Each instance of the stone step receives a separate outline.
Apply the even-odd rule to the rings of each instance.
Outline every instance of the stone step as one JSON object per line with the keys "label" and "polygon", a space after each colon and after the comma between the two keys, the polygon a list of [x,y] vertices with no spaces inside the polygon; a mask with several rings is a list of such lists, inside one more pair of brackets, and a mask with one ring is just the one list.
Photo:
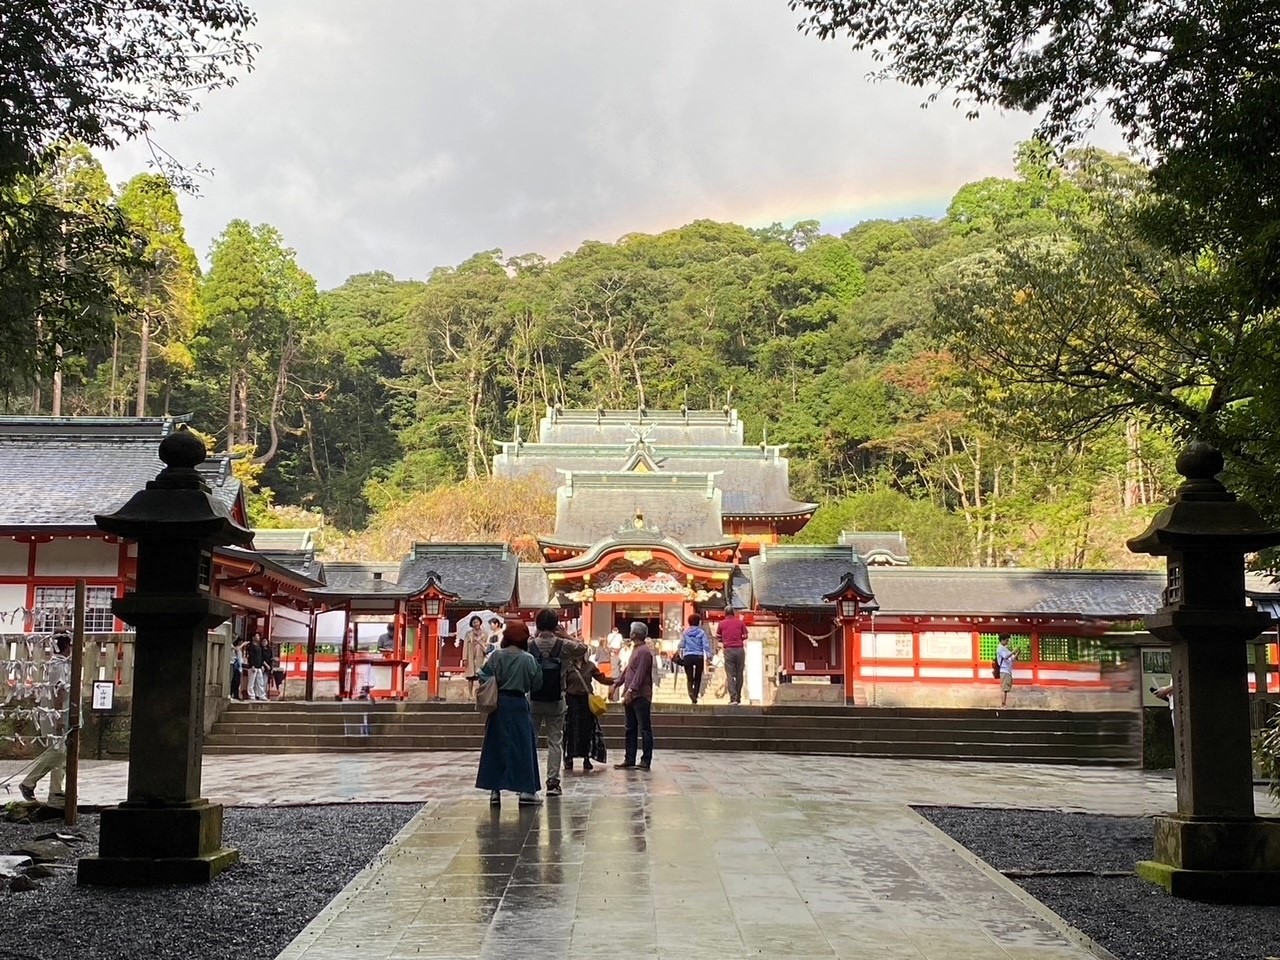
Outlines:
{"label": "stone step", "polygon": [[[688,716],[798,718],[810,717],[832,722],[839,719],[874,718],[887,722],[894,720],[938,720],[989,724],[998,717],[1002,726],[1016,723],[1051,725],[1066,723],[1089,724],[1134,722],[1134,714],[1121,711],[1080,712],[1024,710],[980,710],[957,708],[853,707],[769,706],[691,706],[686,704],[655,704],[654,714]],[[473,706],[465,704],[393,702],[332,702],[275,701],[260,703],[230,703],[223,716],[230,718],[278,719],[285,715],[317,719],[369,714],[409,717],[424,716],[439,718],[478,716]],[[622,712],[621,704],[610,705],[611,712]]]}
{"label": "stone step", "polygon": [[[1018,744],[1000,744],[985,740],[961,740],[938,738],[894,741],[865,738],[800,738],[770,737],[727,739],[701,736],[676,736],[664,731],[655,731],[655,739],[669,748],[744,751],[867,753],[898,755],[960,753],[993,756],[1052,755],[1062,760],[1087,757],[1106,757],[1122,763],[1132,759],[1128,744],[1037,741]],[[319,751],[342,746],[359,745],[370,751],[386,749],[431,750],[478,750],[483,738],[479,735],[441,734],[363,734],[353,732],[348,734],[282,737],[269,736],[252,739],[212,735],[206,739],[206,746],[226,748],[225,752],[235,752],[261,746],[272,747],[306,746]],[[622,732],[606,732],[606,742],[620,744],[623,740]]]}
{"label": "stone step", "polygon": [[[1020,744],[1047,741],[1088,744],[1097,743],[1128,744],[1133,732],[1131,728],[1105,728],[1067,727],[1055,729],[1024,730],[983,727],[965,728],[935,724],[922,724],[907,726],[881,724],[871,720],[848,724],[801,724],[688,722],[686,718],[660,717],[654,719],[654,730],[675,735],[700,735],[729,740],[759,738],[763,736],[794,739],[869,739],[889,741],[908,741],[928,739],[964,739],[982,742]],[[261,723],[221,722],[213,732],[226,739],[280,736],[343,735],[361,731],[367,725],[374,734],[395,733],[417,735],[478,734],[483,728],[482,723],[473,717],[461,722],[442,723],[427,721],[388,721],[371,716],[367,724],[358,716],[339,723],[308,724],[303,722]],[[602,724],[606,732],[623,730],[623,719],[606,717]]]}
{"label": "stone step", "polygon": [[[764,751],[797,754],[1115,764],[1129,765],[1136,760],[1133,717],[1117,712],[1086,714],[1061,712],[846,708],[791,705],[784,707],[691,707],[687,705],[654,709],[654,733],[663,749]],[[483,721],[470,704],[410,703],[310,703],[288,701],[257,704],[233,703],[205,740],[210,753],[273,753],[461,750],[478,752],[483,738]],[[623,713],[617,704],[602,719],[607,741],[616,748],[623,739]]]}
{"label": "stone step", "polygon": [[[1126,756],[1078,754],[1065,755],[1051,751],[990,753],[966,750],[965,746],[940,743],[905,749],[900,745],[845,743],[815,746],[807,744],[793,745],[782,743],[758,747],[761,751],[798,755],[829,756],[868,756],[913,759],[1052,764],[1088,766],[1130,766],[1135,762]],[[479,742],[468,744],[459,743],[427,748],[420,746],[397,747],[376,743],[346,743],[318,745],[293,743],[281,745],[250,744],[241,746],[209,745],[205,751],[212,755],[279,755],[325,753],[370,753],[423,752],[429,750],[446,750],[479,753]],[[700,752],[714,752],[727,750],[722,742],[706,745],[697,742],[677,743],[659,741],[658,751],[696,750]],[[610,743],[610,751],[617,752],[621,747],[621,743]]]}

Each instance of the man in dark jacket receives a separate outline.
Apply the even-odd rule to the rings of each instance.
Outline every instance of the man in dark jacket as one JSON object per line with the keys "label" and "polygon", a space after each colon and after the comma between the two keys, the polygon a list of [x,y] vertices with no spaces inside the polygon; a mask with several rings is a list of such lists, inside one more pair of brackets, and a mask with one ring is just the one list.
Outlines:
{"label": "man in dark jacket", "polygon": [[[625,746],[624,761],[614,766],[618,768],[649,770],[651,766],[654,742],[651,724],[651,708],[653,693],[654,654],[652,648],[646,643],[648,632],[646,624],[637,621],[631,624],[630,637],[633,649],[622,677],[623,701],[625,705]],[[642,748],[640,763],[636,763],[638,746]]]}
{"label": "man in dark jacket", "polygon": [[[538,631],[529,644],[529,652],[538,662],[543,672],[543,686],[529,695],[535,736],[545,730],[548,748],[546,768],[547,796],[553,798],[562,794],[560,775],[563,759],[563,744],[566,708],[565,683],[571,662],[586,656],[587,646],[572,639],[560,628],[559,615],[555,610],[548,608],[537,613],[535,625]],[[548,686],[548,676],[555,676],[552,686]]]}

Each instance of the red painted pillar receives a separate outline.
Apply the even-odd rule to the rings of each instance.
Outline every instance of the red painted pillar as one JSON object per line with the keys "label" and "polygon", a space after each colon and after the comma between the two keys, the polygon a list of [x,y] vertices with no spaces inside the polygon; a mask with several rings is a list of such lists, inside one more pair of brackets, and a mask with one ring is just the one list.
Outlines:
{"label": "red painted pillar", "polygon": [[917,681],[921,679],[921,647],[920,626],[918,621],[911,623],[913,664],[913,678]]}
{"label": "red painted pillar", "polygon": [[855,680],[857,672],[857,648],[859,640],[859,632],[856,620],[847,620],[843,622],[842,641],[844,647],[842,668],[844,672],[844,680],[846,703],[850,705],[856,705],[855,690]]}
{"label": "red painted pillar", "polygon": [[437,634],[438,626],[438,618],[430,618],[425,620],[425,628],[423,640],[425,657],[424,666],[428,676],[428,697],[432,699],[438,698],[440,694],[440,652]]}

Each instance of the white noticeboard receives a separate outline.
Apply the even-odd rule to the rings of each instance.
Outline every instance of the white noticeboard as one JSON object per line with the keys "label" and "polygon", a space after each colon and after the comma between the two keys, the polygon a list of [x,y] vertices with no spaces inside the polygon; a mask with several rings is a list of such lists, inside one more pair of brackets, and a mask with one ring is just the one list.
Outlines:
{"label": "white noticeboard", "polygon": [[105,681],[94,681],[92,691],[92,710],[99,711],[109,711],[113,708],[114,698],[114,681],[107,680]]}
{"label": "white noticeboard", "polygon": [[745,687],[746,700],[757,703],[763,703],[764,695],[764,666],[763,645],[762,641],[749,638],[746,642]]}

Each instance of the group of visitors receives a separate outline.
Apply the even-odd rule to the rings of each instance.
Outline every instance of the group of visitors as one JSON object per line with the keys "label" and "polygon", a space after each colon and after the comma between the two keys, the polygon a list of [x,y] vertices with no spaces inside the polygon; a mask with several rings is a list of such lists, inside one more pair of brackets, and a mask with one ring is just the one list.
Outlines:
{"label": "group of visitors", "polygon": [[515,792],[521,805],[539,804],[542,780],[537,753],[537,739],[541,731],[547,738],[546,795],[553,798],[562,795],[561,770],[572,771],[580,758],[584,772],[608,758],[598,717],[591,706],[596,681],[620,692],[626,713],[624,758],[615,769],[650,770],[654,746],[651,717],[655,660],[645,623],[631,623],[624,667],[617,673],[607,674],[590,658],[588,645],[564,631],[555,610],[545,609],[537,613],[534,636],[522,621],[507,622],[498,650],[489,655],[473,678],[483,682],[492,679],[497,687],[497,708],[488,716],[476,783],[477,788],[489,790],[491,804],[500,805],[502,792]]}
{"label": "group of visitors", "polygon": [[720,650],[717,654],[715,641],[703,626],[702,618],[697,614],[690,615],[687,628],[683,632],[673,661],[684,668],[689,699],[693,705],[704,695],[712,670],[722,666],[725,679],[725,688],[730,704],[740,704],[744,679],[747,626],[732,608],[728,608],[717,632]]}
{"label": "group of visitors", "polygon": [[280,661],[269,641],[265,640],[259,632],[255,632],[250,639],[240,638],[233,643],[231,657],[231,682],[230,687],[232,699],[255,701],[265,701],[282,696],[285,679],[285,674]]}

